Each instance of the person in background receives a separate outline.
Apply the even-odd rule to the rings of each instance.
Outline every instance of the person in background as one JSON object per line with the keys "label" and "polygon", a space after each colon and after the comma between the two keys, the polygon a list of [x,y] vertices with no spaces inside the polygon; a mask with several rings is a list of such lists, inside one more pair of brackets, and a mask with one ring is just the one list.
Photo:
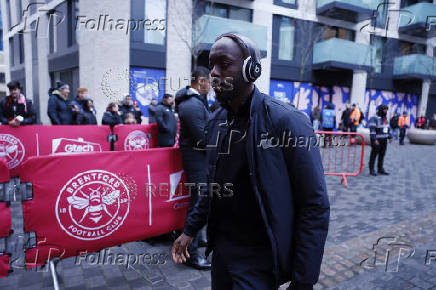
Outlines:
{"label": "person in background", "polygon": [[137,122],[134,115],[131,113],[127,113],[125,118],[124,120],[124,124],[137,124]]}
{"label": "person in background", "polygon": [[88,90],[85,88],[78,88],[77,91],[77,95],[75,99],[71,101],[71,103],[73,111],[78,112],[82,111],[85,106],[86,104],[87,106],[87,94]]}
{"label": "person in background", "polygon": [[127,116],[127,113],[131,113],[134,115],[137,124],[141,124],[142,121],[141,116],[142,118],[142,113],[141,111],[132,98],[131,95],[126,95],[124,99],[122,104],[119,109],[121,111],[122,115],[122,119],[125,120]]}
{"label": "person in background", "polygon": [[177,131],[177,122],[174,111],[173,111],[172,107],[174,103],[174,97],[170,94],[165,94],[161,102],[156,110],[155,119],[156,117],[156,122],[158,126],[158,141],[160,147],[172,147],[175,143],[175,139]]}
{"label": "person in background", "polygon": [[360,109],[355,105],[357,104],[353,104],[352,106],[352,110],[350,116],[351,128],[351,132],[357,132],[357,126],[358,126],[361,119],[361,113]]}
{"label": "person in background", "polygon": [[[186,174],[186,179],[188,183],[196,184],[207,183],[208,166],[207,157],[205,149],[205,130],[209,116],[207,94],[210,88],[209,69],[202,67],[198,67],[192,72],[191,85],[178,91],[175,99],[176,107],[180,120],[180,133],[179,144],[182,157],[183,168]],[[200,253],[198,247],[207,242],[201,240],[203,230],[198,232],[192,243],[188,246],[191,257],[187,260],[186,264],[197,269],[210,269],[211,265]],[[199,196],[195,191],[191,196],[188,212],[192,211]]]}
{"label": "person in background", "polygon": [[436,130],[436,113],[433,113],[433,115],[429,123],[429,128],[433,130]]}
{"label": "person in background", "polygon": [[112,127],[119,124],[123,124],[123,122],[120,111],[118,109],[118,104],[114,102],[111,102],[106,109],[106,111],[103,116],[102,120],[102,124],[105,125],[109,125]]}
{"label": "person in background", "polygon": [[341,117],[342,129],[345,132],[349,132],[351,127],[351,118],[350,120],[351,110],[352,112],[350,105],[348,104],[346,104],[346,108],[342,113]]}
{"label": "person in background", "polygon": [[406,129],[409,128],[410,124],[409,119],[407,115],[407,111],[404,111],[402,116],[399,117],[398,124],[400,132],[399,143],[400,145],[404,145],[404,140],[406,133]]}
{"label": "person in background", "polygon": [[332,104],[327,104],[329,105],[326,105],[322,112],[321,119],[323,131],[333,131],[336,126],[336,114],[334,108]]}
{"label": "person in background", "polygon": [[392,143],[392,136],[389,124],[387,120],[387,116],[388,106],[382,104],[377,107],[377,115],[372,117],[369,121],[370,134],[371,142],[371,150],[369,163],[370,175],[377,176],[377,174],[374,169],[375,161],[378,155],[378,174],[385,175],[390,175],[385,170],[383,166],[384,158],[386,151],[388,138]]}
{"label": "person in background", "polygon": [[150,104],[149,103],[148,110],[149,118],[148,122],[149,124],[154,123],[156,123],[155,114],[158,104],[157,98],[153,97]]}
{"label": "person in background", "polygon": [[394,140],[398,140],[399,132],[398,119],[399,121],[398,113],[395,112],[393,116],[390,120],[390,126],[392,131],[392,135],[394,139]]}
{"label": "person in background", "polygon": [[428,124],[427,124],[428,122],[426,117],[425,116],[422,116],[418,117],[416,122],[417,128],[423,129],[427,129],[428,128]]}
{"label": "person in background", "polygon": [[97,125],[97,122],[95,114],[93,109],[94,107],[93,101],[91,99],[87,99],[85,105],[84,103],[83,108],[80,112],[79,111],[77,116],[76,121],[78,125]]}
{"label": "person in background", "polygon": [[321,117],[321,109],[319,103],[312,111],[311,118],[312,116],[314,130],[316,131],[319,130]]}
{"label": "person in background", "polygon": [[74,121],[73,111],[71,103],[68,99],[68,96],[70,92],[69,85],[60,81],[57,84],[57,88],[54,90],[49,98],[48,105],[48,115],[51,121],[52,125],[73,125]]}
{"label": "person in background", "polygon": [[21,92],[21,84],[17,81],[12,81],[7,84],[10,94],[0,101],[0,118],[1,124],[5,125],[9,125],[12,127],[18,127],[21,125],[27,125],[36,124],[36,114],[34,110],[33,105],[31,100],[27,100],[25,96]]}

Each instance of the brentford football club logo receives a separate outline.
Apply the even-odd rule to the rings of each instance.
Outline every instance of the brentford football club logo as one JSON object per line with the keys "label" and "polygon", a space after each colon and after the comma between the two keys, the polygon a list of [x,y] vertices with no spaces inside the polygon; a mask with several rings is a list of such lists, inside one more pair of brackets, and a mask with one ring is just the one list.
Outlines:
{"label": "brentford football club logo", "polygon": [[132,132],[126,137],[124,144],[124,150],[127,151],[132,151],[145,150],[149,148],[149,138],[146,133],[143,132],[138,130],[136,130]]}
{"label": "brentford football club logo", "polygon": [[123,223],[128,214],[129,210],[130,197],[128,188],[121,178],[110,172],[99,170],[91,170],[79,174],[69,180],[61,190],[57,200],[55,209],[57,219],[62,229],[69,235],[75,238],[83,240],[96,240],[110,235],[116,231]]}
{"label": "brentford football club logo", "polygon": [[25,155],[25,149],[23,145],[19,139],[9,134],[0,134],[0,157],[6,158],[9,168],[14,168],[18,166],[22,161]]}

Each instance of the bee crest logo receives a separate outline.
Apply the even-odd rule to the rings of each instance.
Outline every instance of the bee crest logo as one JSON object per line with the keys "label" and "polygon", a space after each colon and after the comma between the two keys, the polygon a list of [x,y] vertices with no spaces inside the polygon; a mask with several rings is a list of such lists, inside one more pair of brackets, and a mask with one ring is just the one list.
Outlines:
{"label": "bee crest logo", "polygon": [[68,235],[81,240],[97,240],[108,236],[112,234],[122,225],[128,214],[130,202],[129,189],[121,178],[111,172],[100,170],[91,170],[77,174],[67,182],[60,192],[56,204],[56,216],[60,226]]}
{"label": "bee crest logo", "polygon": [[0,157],[6,158],[7,164],[10,169],[17,167],[23,160],[25,155],[25,149],[22,143],[19,139],[12,135],[8,134],[0,134]]}
{"label": "bee crest logo", "polygon": [[133,151],[144,150],[149,149],[149,138],[146,133],[143,132],[138,130],[136,130],[132,132],[126,137],[124,144],[124,150],[129,151]]}

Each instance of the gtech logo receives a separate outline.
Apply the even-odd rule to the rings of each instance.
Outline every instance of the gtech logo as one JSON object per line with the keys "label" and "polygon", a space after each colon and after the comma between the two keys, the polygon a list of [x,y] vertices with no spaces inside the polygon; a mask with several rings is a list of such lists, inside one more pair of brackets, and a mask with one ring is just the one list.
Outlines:
{"label": "gtech logo", "polygon": [[59,139],[53,139],[52,142],[52,152],[53,154],[62,153],[73,153],[96,152],[102,152],[100,144],[84,141],[84,139],[82,138],[78,138],[77,140],[73,139],[61,138],[57,138]]}

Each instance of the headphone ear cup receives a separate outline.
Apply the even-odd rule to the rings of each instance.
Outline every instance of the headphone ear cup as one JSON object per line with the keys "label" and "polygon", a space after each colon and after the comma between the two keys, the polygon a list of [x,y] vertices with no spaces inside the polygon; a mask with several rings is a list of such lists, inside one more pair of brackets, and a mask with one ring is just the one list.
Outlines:
{"label": "headphone ear cup", "polygon": [[245,82],[252,82],[251,75],[250,77],[251,71],[252,61],[251,57],[247,57],[244,61],[242,68],[242,74]]}
{"label": "headphone ear cup", "polygon": [[261,64],[257,62],[252,62],[251,65],[250,72],[250,76],[253,80],[253,82],[258,78],[260,77],[261,73]]}

